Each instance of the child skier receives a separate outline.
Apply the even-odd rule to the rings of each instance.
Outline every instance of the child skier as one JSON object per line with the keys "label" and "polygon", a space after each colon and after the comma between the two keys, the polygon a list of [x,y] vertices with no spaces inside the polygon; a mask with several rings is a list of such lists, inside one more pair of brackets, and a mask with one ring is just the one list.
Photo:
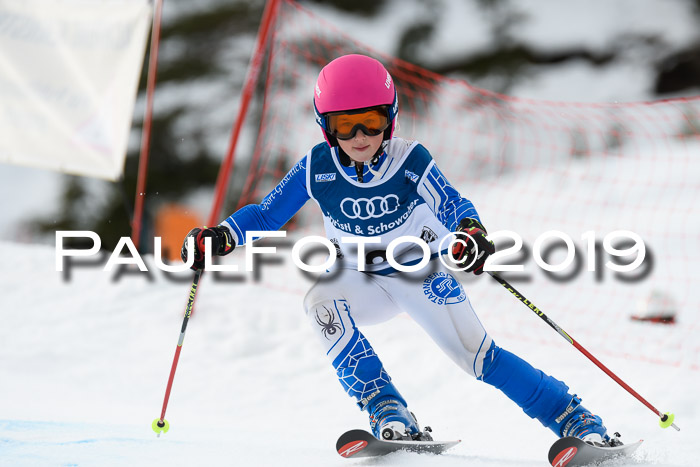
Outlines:
{"label": "child skier", "polygon": [[[496,251],[471,201],[461,196],[440,171],[427,149],[417,142],[393,136],[398,114],[398,96],[391,76],[379,61],[362,55],[345,55],[330,62],[321,70],[314,91],[314,109],[325,140],[311,149],[258,205],[247,205],[213,228],[195,228],[187,235],[194,238],[195,269],[204,267],[204,237],[211,237],[212,255],[225,255],[246,241],[246,231],[275,231],[282,227],[310,198],[320,206],[328,239],[336,245],[338,259],[332,280],[319,280],[304,297],[305,312],[346,392],[369,414],[371,430],[376,438],[430,440],[430,433],[423,432],[371,346],[357,326],[382,322],[405,310],[462,370],[498,389],[559,437],[573,436],[598,445],[617,444],[608,435],[600,417],[591,414],[565,384],[535,368],[517,356],[497,346],[481,325],[460,283],[437,257],[443,253],[440,240],[454,232],[469,241],[452,243],[451,254],[463,270],[481,275],[486,258]],[[432,255],[428,266],[410,274],[397,271],[388,263],[386,249],[391,240],[409,235],[423,239]],[[424,252],[417,244],[401,243],[392,254],[398,263],[408,266],[420,263]],[[183,262],[187,257],[187,237],[182,252]],[[372,238],[373,243],[359,244],[363,239]]]}

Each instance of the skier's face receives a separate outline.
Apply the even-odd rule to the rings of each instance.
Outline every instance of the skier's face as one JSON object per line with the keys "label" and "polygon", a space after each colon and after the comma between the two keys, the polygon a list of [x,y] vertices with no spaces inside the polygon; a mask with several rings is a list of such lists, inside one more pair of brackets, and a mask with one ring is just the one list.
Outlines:
{"label": "skier's face", "polygon": [[357,162],[367,162],[374,156],[382,143],[383,139],[383,133],[375,136],[368,136],[360,129],[358,129],[354,137],[349,140],[342,140],[338,139],[338,144],[351,159]]}

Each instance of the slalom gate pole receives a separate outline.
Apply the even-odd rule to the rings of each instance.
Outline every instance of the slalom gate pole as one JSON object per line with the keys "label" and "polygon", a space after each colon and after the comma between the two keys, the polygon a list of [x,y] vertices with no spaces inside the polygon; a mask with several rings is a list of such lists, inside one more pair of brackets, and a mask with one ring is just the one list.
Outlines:
{"label": "slalom gate pole", "polygon": [[189,294],[188,300],[180,333],[167,385],[161,413],[160,418],[156,419],[152,422],[152,429],[159,435],[169,430],[169,424],[164,418],[176,369],[185,335],[186,328],[193,309],[194,302],[198,285],[203,269],[198,269],[195,273]]}
{"label": "slalom gate pole", "polygon": [[137,251],[140,245],[142,222],[146,192],[146,183],[149,161],[154,95],[156,83],[158,52],[159,50],[163,0],[153,0],[154,7],[147,78],[146,107],[143,121],[137,180],[137,184],[132,222],[132,240]]}
{"label": "slalom gate pole", "polygon": [[273,24],[276,20],[280,0],[267,0],[264,9],[254,51],[249,64],[241,96],[241,101],[237,117],[232,129],[231,136],[228,148],[219,170],[215,187],[214,198],[207,225],[217,225],[232,170],[238,140],[249,105],[254,93],[258,78],[264,63],[264,54],[271,36],[270,31],[274,29]]}
{"label": "slalom gate pole", "polygon": [[603,364],[575,340],[565,331],[547,316],[543,312],[498,274],[494,272],[486,272],[490,275],[516,298],[529,308],[565,339],[622,387],[657,415],[660,419],[659,423],[662,428],[672,427],[679,432],[681,430],[673,423],[675,415],[671,413],[662,413],[628,385]]}

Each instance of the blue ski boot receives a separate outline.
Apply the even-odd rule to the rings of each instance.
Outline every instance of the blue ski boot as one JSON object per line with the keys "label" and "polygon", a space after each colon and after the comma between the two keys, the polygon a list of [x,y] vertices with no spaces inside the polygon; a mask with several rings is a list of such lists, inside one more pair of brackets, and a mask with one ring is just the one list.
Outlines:
{"label": "blue ski boot", "polygon": [[595,446],[613,446],[623,444],[617,439],[618,435],[611,439],[608,435],[606,427],[603,424],[601,417],[593,414],[581,405],[580,406],[581,399],[575,395],[564,414],[568,414],[560,423],[562,437],[575,437]]}
{"label": "blue ski boot", "polygon": [[390,383],[368,397],[369,401],[366,406],[370,420],[370,426],[373,434],[376,438],[384,440],[432,440],[430,427],[425,427],[425,432],[421,432],[415,417],[407,408],[405,401],[398,393],[395,387]]}

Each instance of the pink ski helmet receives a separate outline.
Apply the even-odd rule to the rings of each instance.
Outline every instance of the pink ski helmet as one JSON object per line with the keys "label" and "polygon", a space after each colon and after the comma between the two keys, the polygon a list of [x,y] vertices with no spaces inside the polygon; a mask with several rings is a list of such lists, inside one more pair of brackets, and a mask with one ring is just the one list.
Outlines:
{"label": "pink ski helmet", "polygon": [[384,132],[384,140],[391,139],[395,127],[398,110],[398,98],[392,77],[380,62],[370,57],[356,54],[342,56],[333,60],[321,70],[315,87],[314,100],[314,108],[317,122],[322,129],[325,139],[331,147],[338,145],[337,139],[330,132],[326,113],[362,109],[381,106],[385,106],[389,117],[390,125]]}

